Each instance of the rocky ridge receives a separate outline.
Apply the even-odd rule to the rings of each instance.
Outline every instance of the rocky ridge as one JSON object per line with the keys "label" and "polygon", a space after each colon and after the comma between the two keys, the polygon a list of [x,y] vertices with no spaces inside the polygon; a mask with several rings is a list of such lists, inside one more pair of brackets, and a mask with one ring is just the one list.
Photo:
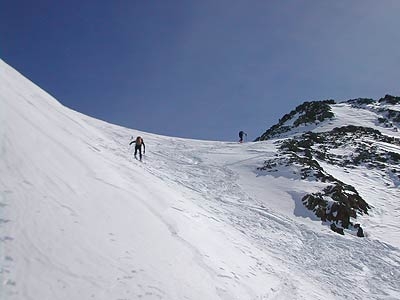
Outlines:
{"label": "rocky ridge", "polygon": [[[325,188],[317,192],[304,195],[302,201],[305,207],[311,211],[335,232],[342,234],[346,231],[353,232],[360,237],[364,236],[363,228],[357,221],[357,216],[367,214],[373,207],[360,196],[356,188],[329,174],[321,165],[323,163],[340,167],[350,171],[356,168],[362,168],[379,173],[381,177],[390,178],[390,185],[400,186],[400,154],[392,149],[400,149],[400,139],[392,136],[385,135],[375,128],[357,126],[350,124],[323,132],[317,132],[309,131],[301,132],[301,128],[318,128],[336,117],[332,111],[333,100],[326,101],[306,102],[282,118],[262,135],[257,140],[277,139],[278,152],[275,158],[266,160],[258,170],[268,172],[274,172],[281,168],[295,168],[300,180],[318,181],[324,183]],[[346,101],[353,109],[366,109],[376,113],[377,117],[376,124],[386,128],[391,127],[395,132],[399,123],[399,110],[400,98],[387,95],[378,101],[362,98]]]}

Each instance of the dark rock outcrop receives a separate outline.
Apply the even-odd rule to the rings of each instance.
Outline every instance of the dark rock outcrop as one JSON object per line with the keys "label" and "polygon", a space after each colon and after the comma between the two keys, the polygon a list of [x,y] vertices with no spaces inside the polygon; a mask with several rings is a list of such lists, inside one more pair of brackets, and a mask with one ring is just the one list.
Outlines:
{"label": "dark rock outcrop", "polygon": [[[306,102],[296,107],[296,109],[285,115],[279,120],[278,124],[274,125],[263,134],[255,140],[258,141],[267,140],[285,133],[293,129],[302,125],[311,124],[318,122],[322,122],[326,120],[335,117],[331,110],[330,104],[335,104],[335,100],[326,100],[324,101],[318,101]],[[290,121],[291,125],[285,124]]]}

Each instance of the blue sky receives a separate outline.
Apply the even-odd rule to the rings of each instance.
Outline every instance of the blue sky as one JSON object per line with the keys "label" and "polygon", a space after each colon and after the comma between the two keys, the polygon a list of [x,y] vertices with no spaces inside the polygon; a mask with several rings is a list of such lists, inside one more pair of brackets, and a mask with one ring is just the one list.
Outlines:
{"label": "blue sky", "polygon": [[400,0],[352,0],[324,1],[316,0],[238,1],[232,0],[176,1],[101,1],[23,1],[2,1],[0,9],[0,57],[67,106],[88,115],[127,127],[165,135],[212,140],[238,140],[237,134],[240,129],[248,132],[250,141],[260,135],[286,113],[305,101],[330,99],[341,100],[362,97],[378,99],[386,94],[400,95]]}

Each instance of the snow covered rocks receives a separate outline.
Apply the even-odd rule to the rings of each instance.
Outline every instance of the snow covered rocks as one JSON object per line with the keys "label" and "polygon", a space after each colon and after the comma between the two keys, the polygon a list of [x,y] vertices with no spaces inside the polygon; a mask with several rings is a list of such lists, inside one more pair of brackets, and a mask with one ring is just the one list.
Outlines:
{"label": "snow covered rocks", "polygon": [[[334,105],[334,102],[323,101],[318,105],[313,102],[304,104],[282,118],[277,125],[272,126],[261,139],[274,137],[278,146],[278,152],[275,158],[266,160],[263,166],[257,169],[275,173],[280,168],[291,168],[299,180],[317,181],[324,184],[315,192],[305,194],[302,198],[303,204],[334,231],[341,234],[348,230],[360,237],[364,236],[363,229],[356,220],[361,215],[367,214],[372,207],[357,190],[360,184],[356,188],[352,185],[345,183],[354,174],[361,172],[371,172],[385,180],[385,186],[396,188],[400,183],[400,140],[396,131],[390,131],[388,127],[395,125],[379,121],[384,115],[397,125],[396,113],[400,113],[399,98],[387,95],[378,102],[371,99],[361,99],[349,100],[344,104]],[[348,117],[352,113],[359,113],[365,120],[361,119],[355,120]],[[338,169],[344,170],[346,174],[339,175]],[[314,124],[315,120],[320,120],[321,124]],[[375,126],[385,123],[385,127]],[[334,128],[334,124],[341,125]],[[339,117],[343,114],[343,120]]]}
{"label": "snow covered rocks", "polygon": [[[247,300],[264,299],[301,300],[374,299],[400,299],[400,246],[398,186],[400,146],[373,131],[332,130],[350,125],[377,130],[387,137],[399,138],[399,134],[377,122],[378,113],[374,110],[356,108],[348,103],[328,106],[335,117],[316,121],[310,126],[297,121],[298,127],[271,141],[243,144],[175,138],[125,128],[94,119],[69,109],[0,60],[0,283],[0,300],[50,299],[64,300],[79,299],[113,300],[118,299],[210,300],[233,299]],[[125,143],[131,134],[144,136],[150,151],[145,163],[132,163],[132,151]],[[352,231],[366,239],[347,234]],[[345,235],[334,234],[342,229]],[[311,115],[303,120],[315,120]],[[314,134],[304,134],[312,129]],[[322,221],[314,211],[327,221]]]}
{"label": "snow covered rocks", "polygon": [[359,195],[355,188],[337,181],[334,185],[330,185],[325,188],[322,193],[314,193],[304,196],[302,200],[305,206],[316,214],[322,221],[330,223],[330,228],[334,231],[340,234],[344,234],[344,230],[347,229],[356,232],[357,236],[362,237],[364,236],[363,231],[360,225],[351,221],[356,219],[358,214],[368,214],[368,210],[370,207]]}

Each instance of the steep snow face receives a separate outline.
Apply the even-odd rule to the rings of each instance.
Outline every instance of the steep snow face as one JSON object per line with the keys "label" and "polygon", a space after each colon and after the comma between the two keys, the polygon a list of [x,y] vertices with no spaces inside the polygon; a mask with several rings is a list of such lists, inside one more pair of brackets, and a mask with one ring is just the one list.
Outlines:
{"label": "steep snow face", "polygon": [[[332,232],[302,206],[301,196],[319,189],[322,183],[304,182],[289,167],[269,175],[256,170],[266,159],[274,157],[277,147],[271,142],[241,144],[190,140],[155,135],[112,125],[83,115],[68,109],[0,60],[0,259],[0,299],[253,299],[399,299],[400,235],[398,221],[387,222],[399,219],[399,211],[378,207],[369,218],[375,226],[368,227],[366,238],[338,235]],[[383,185],[374,175],[361,173],[346,179],[364,188],[366,195],[370,186],[376,186],[376,196]],[[143,162],[136,161],[128,144],[131,136],[142,135],[147,146]],[[398,204],[398,199],[393,196],[388,201]]]}
{"label": "steep snow face", "polygon": [[345,102],[337,104],[331,106],[333,112],[335,116],[334,118],[315,130],[317,132],[322,132],[329,131],[336,127],[340,127],[348,125],[360,126],[372,128],[378,130],[383,134],[400,138],[400,132],[398,131],[396,126],[388,128],[379,123],[378,120],[380,116],[376,111],[368,109],[368,107],[364,108],[360,108],[352,107],[351,104]]}

